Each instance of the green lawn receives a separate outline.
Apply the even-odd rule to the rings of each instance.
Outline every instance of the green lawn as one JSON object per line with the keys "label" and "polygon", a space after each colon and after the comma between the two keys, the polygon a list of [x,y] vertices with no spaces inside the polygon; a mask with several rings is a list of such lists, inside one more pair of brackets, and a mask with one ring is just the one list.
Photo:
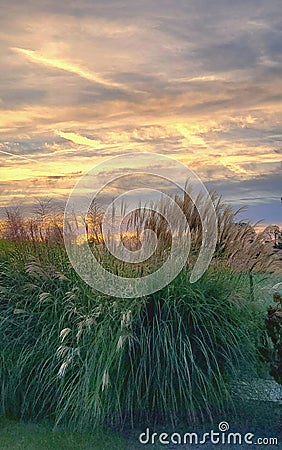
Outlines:
{"label": "green lawn", "polygon": [[52,431],[47,426],[34,424],[23,424],[14,420],[1,418],[0,421],[0,449],[3,450],[89,450],[107,450],[111,449],[116,450],[125,450],[125,441],[117,434],[109,432],[96,434],[77,433],[73,433],[61,431]]}

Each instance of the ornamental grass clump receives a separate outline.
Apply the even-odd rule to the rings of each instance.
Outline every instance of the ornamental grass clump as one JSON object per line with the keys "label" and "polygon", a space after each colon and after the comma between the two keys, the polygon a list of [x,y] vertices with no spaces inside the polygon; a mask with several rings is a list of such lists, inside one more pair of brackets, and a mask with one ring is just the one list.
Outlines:
{"label": "ornamental grass clump", "polygon": [[[259,349],[265,336],[264,305],[256,300],[253,273],[273,271],[278,260],[270,248],[249,224],[235,223],[235,214],[212,193],[218,220],[218,240],[215,255],[207,272],[195,284],[188,281],[202,241],[202,228],[197,210],[188,196],[174,198],[188,219],[191,232],[191,250],[187,264],[177,278],[160,291],[146,297],[129,299],[101,295],[82,280],[71,266],[62,243],[42,234],[43,238],[18,236],[12,241],[5,241],[5,252],[0,251],[0,382],[1,396],[0,411],[29,419],[48,417],[57,424],[64,423],[75,429],[90,429],[107,424],[134,425],[164,421],[174,423],[183,418],[190,422],[214,418],[231,406],[231,383],[244,370],[255,373],[259,365]],[[122,236],[126,245],[138,249],[140,231],[144,225],[155,231],[160,241],[157,251],[148,264],[132,265],[110,257],[101,238],[100,225],[103,212],[95,210],[87,227],[87,237],[93,252],[108,270],[121,276],[132,277],[143,276],[154,271],[167,255],[171,246],[171,235],[164,220],[154,213],[148,216],[139,211],[132,219],[137,234]]]}
{"label": "ornamental grass clump", "polygon": [[41,276],[38,260],[33,271],[29,262],[25,271],[11,274],[10,265],[2,265],[1,274],[0,367],[1,412],[29,419],[48,417],[58,424],[63,423],[74,429],[90,429],[107,424],[133,425],[149,422],[169,421],[174,424],[181,416],[190,422],[213,417],[230,405],[230,383],[244,367],[256,371],[258,339],[263,326],[263,315],[255,303],[251,302],[248,295],[248,277],[212,266],[197,283],[189,284],[189,270],[185,270],[166,288],[148,297],[132,299],[121,299],[102,296],[81,281],[71,269],[66,267],[64,277],[57,277],[62,268],[48,270],[48,277]]}

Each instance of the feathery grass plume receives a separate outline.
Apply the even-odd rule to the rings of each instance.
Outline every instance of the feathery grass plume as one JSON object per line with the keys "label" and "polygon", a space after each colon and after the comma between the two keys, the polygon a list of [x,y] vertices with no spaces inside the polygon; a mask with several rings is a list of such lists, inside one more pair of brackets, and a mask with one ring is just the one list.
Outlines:
{"label": "feathery grass plume", "polygon": [[78,323],[77,328],[76,339],[77,343],[79,342],[82,336],[83,332],[87,331],[88,332],[90,331],[93,324],[95,324],[97,317],[99,317],[99,313],[96,309],[96,312],[93,313],[93,316],[85,316],[84,314]]}
{"label": "feathery grass plume", "polygon": [[110,382],[109,378],[109,374],[107,370],[105,370],[103,374],[102,381],[102,391],[103,391],[109,386]]}
{"label": "feathery grass plume", "polygon": [[23,309],[16,308],[15,310],[14,308],[14,314],[27,314],[27,311]]}
{"label": "feathery grass plume", "polygon": [[51,295],[49,292],[44,292],[40,294],[39,295],[39,300],[40,302],[44,302],[44,300],[49,299],[50,299]]}
{"label": "feathery grass plume", "polygon": [[25,267],[27,273],[31,276],[37,279],[41,279],[45,280],[50,279],[54,276],[54,267],[50,265],[49,266],[45,264],[38,258],[31,256],[30,256],[28,262]]}
{"label": "feathery grass plume", "polygon": [[69,332],[70,334],[72,330],[69,328],[63,328],[65,329],[61,330],[60,335],[61,341],[62,343],[65,339],[69,334]]}

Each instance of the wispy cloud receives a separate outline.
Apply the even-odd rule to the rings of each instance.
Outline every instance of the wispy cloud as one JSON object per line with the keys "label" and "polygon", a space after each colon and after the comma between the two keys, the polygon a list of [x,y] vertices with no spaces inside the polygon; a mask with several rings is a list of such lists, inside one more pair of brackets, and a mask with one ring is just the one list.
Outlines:
{"label": "wispy cloud", "polygon": [[93,147],[95,148],[100,147],[101,142],[97,140],[87,138],[76,133],[70,132],[56,131],[56,134],[61,137],[74,143],[80,145],[84,145],[89,147]]}
{"label": "wispy cloud", "polygon": [[24,160],[33,162],[38,163],[40,163],[37,160],[26,157],[25,156],[16,154],[2,150],[0,148],[0,153],[11,156],[17,158],[23,159]]}
{"label": "wispy cloud", "polygon": [[77,65],[62,59],[53,58],[45,56],[35,51],[21,48],[13,48],[11,49],[23,55],[30,60],[42,65],[66,71],[77,75],[89,81],[96,83],[105,87],[109,88],[128,89],[124,85],[105,79],[99,75]]}

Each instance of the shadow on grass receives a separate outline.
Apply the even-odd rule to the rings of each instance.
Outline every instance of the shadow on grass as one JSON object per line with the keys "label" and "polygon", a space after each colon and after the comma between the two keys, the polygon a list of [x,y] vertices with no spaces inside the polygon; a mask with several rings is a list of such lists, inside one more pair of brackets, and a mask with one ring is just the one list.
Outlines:
{"label": "shadow on grass", "polygon": [[106,431],[92,434],[86,433],[60,431],[53,431],[48,425],[23,423],[9,418],[0,418],[0,446],[1,450],[89,450],[107,450],[111,449],[120,450],[125,450],[125,442],[117,433]]}

